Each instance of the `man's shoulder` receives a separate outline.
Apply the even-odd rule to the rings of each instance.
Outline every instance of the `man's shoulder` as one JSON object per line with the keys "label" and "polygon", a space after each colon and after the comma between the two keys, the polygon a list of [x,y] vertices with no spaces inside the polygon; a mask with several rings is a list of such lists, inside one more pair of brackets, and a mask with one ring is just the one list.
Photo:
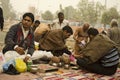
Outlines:
{"label": "man's shoulder", "polygon": [[19,22],[18,24],[14,24],[9,28],[12,29],[18,29],[20,25]]}
{"label": "man's shoulder", "polygon": [[65,19],[62,21],[65,23],[69,23],[69,21]]}
{"label": "man's shoulder", "polygon": [[82,27],[78,27],[76,30],[76,31],[81,32],[82,32]]}
{"label": "man's shoulder", "polygon": [[62,32],[62,29],[54,29],[49,31],[53,32],[58,33]]}
{"label": "man's shoulder", "polygon": [[15,27],[20,26],[20,23],[15,23],[17,24],[13,24],[12,27]]}
{"label": "man's shoulder", "polygon": [[[53,23],[55,23],[59,22],[59,19],[55,19],[54,21],[53,19]],[[63,23],[69,23],[69,21],[65,19],[64,18]]]}
{"label": "man's shoulder", "polygon": [[53,23],[60,22],[58,21],[60,20],[57,19],[53,20]]}
{"label": "man's shoulder", "polygon": [[52,35],[56,36],[60,36],[58,37],[62,36],[63,32],[62,29],[53,29],[55,30],[50,30],[48,34],[54,36]]}

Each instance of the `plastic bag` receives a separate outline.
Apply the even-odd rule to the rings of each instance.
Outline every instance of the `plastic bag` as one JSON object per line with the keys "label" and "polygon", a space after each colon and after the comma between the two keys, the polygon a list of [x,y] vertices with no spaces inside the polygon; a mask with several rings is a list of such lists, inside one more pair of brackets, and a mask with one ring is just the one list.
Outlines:
{"label": "plastic bag", "polygon": [[69,56],[69,57],[71,61],[74,61],[75,59],[76,58],[72,55]]}
{"label": "plastic bag", "polygon": [[22,60],[22,59],[19,58],[15,59],[16,66],[15,64],[15,66],[17,71],[21,73],[21,72],[25,72],[27,69],[26,63]]}
{"label": "plastic bag", "polygon": [[16,60],[12,59],[8,61],[3,65],[3,72],[11,75],[16,75],[20,73],[16,70],[15,65],[15,61]]}
{"label": "plastic bag", "polygon": [[3,65],[3,70],[6,71],[7,71],[9,67],[11,64],[14,65],[15,65],[15,61],[16,60],[12,59],[8,61]]}

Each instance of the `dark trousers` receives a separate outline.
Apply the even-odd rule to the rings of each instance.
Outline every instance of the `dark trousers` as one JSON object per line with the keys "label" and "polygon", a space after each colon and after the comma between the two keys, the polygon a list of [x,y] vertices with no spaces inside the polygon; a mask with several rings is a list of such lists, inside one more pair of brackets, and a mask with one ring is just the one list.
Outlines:
{"label": "dark trousers", "polygon": [[106,75],[112,75],[116,72],[118,65],[118,64],[111,67],[103,67],[99,61],[96,62],[91,64],[87,64],[87,60],[85,60],[80,58],[78,59],[77,60],[77,64],[83,69],[87,70],[87,71],[99,74]]}

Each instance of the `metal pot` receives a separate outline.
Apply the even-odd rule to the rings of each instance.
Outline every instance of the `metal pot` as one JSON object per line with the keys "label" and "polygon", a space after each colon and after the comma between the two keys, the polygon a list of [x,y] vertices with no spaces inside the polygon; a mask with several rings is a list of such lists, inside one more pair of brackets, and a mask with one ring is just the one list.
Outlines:
{"label": "metal pot", "polygon": [[31,69],[30,72],[35,74],[36,73],[38,72],[38,65],[31,65]]}

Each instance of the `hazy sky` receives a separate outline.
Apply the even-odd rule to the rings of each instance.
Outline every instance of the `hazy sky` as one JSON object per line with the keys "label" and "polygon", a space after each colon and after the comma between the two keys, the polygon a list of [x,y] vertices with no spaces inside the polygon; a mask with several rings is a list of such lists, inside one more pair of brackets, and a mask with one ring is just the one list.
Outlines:
{"label": "hazy sky", "polygon": [[[18,12],[26,12],[27,11],[29,6],[35,6],[38,10],[43,12],[47,10],[49,10],[53,12],[53,13],[57,11],[58,9],[59,11],[59,6],[61,3],[63,8],[67,6],[71,6],[70,5],[74,7],[75,8],[76,8],[78,3],[80,0],[10,0],[11,3],[14,9]],[[107,0],[107,7],[114,6],[117,4],[119,3],[115,2],[120,0]],[[91,1],[98,1],[102,3],[104,5],[105,4],[105,0],[88,0]]]}

